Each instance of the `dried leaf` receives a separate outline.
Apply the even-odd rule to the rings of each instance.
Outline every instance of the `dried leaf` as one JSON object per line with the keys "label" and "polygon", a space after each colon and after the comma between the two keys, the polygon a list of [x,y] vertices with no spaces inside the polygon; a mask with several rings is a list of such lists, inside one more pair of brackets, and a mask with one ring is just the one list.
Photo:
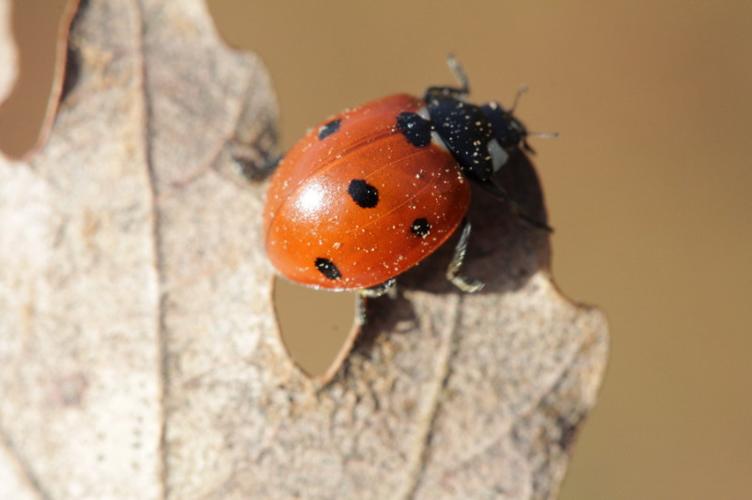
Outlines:
{"label": "dried leaf", "polygon": [[[143,0],[139,2],[85,2],[73,22],[61,98],[46,144],[25,163],[0,159],[0,383],[0,497],[5,498],[294,498],[550,498],[556,493],[576,429],[593,403],[606,360],[607,338],[604,318],[598,311],[570,303],[555,288],[548,273],[549,239],[508,216],[504,208],[479,194],[470,213],[476,226],[466,272],[487,280],[487,290],[477,295],[460,295],[442,280],[446,249],[404,277],[399,299],[380,298],[369,305],[369,322],[335,380],[323,387],[305,377],[289,360],[275,330],[270,295],[271,270],[262,250],[260,228],[264,182],[233,182],[239,169],[263,178],[262,160],[273,150],[276,106],[266,71],[254,56],[231,51],[219,41],[201,0]],[[532,165],[519,156],[503,180],[537,211],[543,210]],[[0,62],[9,49],[0,32]]]}

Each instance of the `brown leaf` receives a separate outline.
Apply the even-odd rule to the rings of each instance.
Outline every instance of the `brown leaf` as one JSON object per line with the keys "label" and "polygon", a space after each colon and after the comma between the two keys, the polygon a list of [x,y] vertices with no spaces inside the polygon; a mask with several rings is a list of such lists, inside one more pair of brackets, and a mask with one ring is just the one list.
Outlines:
{"label": "brown leaf", "polygon": [[[230,50],[220,42],[200,0],[85,2],[72,24],[62,98],[46,144],[24,164],[0,159],[0,385],[0,498],[204,498],[547,498],[555,495],[576,430],[594,402],[606,359],[607,337],[603,314],[564,299],[550,280],[548,237],[508,217],[506,209],[480,193],[470,213],[475,226],[466,272],[488,282],[483,294],[460,295],[442,280],[448,247],[403,278],[400,299],[378,299],[369,303],[369,323],[332,383],[323,386],[306,378],[287,357],[275,329],[269,296],[272,272],[262,250],[260,229],[265,155],[273,154],[276,105],[266,72],[256,57]],[[542,216],[542,201],[531,164],[519,156],[502,180]],[[0,63],[9,49],[0,32]],[[239,169],[258,180],[242,184]]]}

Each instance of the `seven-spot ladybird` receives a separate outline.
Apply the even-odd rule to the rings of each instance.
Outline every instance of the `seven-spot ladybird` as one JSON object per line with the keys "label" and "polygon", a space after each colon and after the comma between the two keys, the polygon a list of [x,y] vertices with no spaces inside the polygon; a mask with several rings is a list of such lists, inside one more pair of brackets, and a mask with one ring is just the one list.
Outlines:
{"label": "seven-spot ladybird", "polygon": [[312,130],[285,155],[272,178],[267,195],[265,210],[266,249],[271,262],[282,275],[297,283],[332,290],[362,290],[367,296],[381,295],[393,286],[395,277],[416,265],[435,251],[462,225],[463,229],[446,275],[461,291],[478,291],[484,284],[459,274],[470,233],[470,223],[465,219],[471,196],[470,183],[475,183],[508,203],[518,215],[533,225],[547,229],[546,225],[526,216],[502,188],[493,182],[492,175],[504,166],[515,149],[530,150],[526,143],[527,129],[513,115],[514,105],[509,110],[494,102],[478,106],[464,100],[469,93],[468,81],[460,65],[451,56],[448,62],[461,87],[428,87],[423,98],[402,94],[389,96],[340,113]]}

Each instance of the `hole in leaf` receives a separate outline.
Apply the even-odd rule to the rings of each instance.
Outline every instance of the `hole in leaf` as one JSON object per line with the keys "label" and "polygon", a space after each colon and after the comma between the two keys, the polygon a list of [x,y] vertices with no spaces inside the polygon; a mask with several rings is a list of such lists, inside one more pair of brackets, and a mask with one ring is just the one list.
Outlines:
{"label": "hole in leaf", "polygon": [[7,97],[0,107],[0,150],[9,156],[16,158],[22,157],[36,145],[44,120],[49,101],[56,64],[58,32],[66,10],[67,0],[15,0],[11,6],[11,22],[18,53],[19,72],[17,81]]}
{"label": "hole in leaf", "polygon": [[348,292],[329,292],[301,286],[275,277],[273,288],[273,300],[276,318],[282,340],[289,355],[299,368],[312,377],[321,377],[337,367],[332,367],[333,363],[340,361],[340,352],[344,347],[349,351],[350,337],[356,328],[355,313],[357,294]]}

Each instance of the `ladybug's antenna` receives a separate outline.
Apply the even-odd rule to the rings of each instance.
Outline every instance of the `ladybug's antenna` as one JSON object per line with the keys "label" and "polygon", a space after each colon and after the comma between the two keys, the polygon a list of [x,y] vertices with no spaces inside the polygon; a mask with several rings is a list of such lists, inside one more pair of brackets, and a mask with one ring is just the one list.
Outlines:
{"label": "ladybug's antenna", "polygon": [[522,96],[529,90],[529,86],[523,84],[523,85],[519,86],[517,90],[511,107],[508,111],[509,114],[513,114],[517,107],[520,101]]}
{"label": "ladybug's antenna", "polygon": [[[513,115],[520,101],[522,96],[529,90],[529,86],[522,84],[517,90],[511,107],[507,112],[508,115]],[[525,136],[530,137],[535,137],[547,139],[555,139],[559,137],[559,133],[557,132],[526,131],[525,132]]]}
{"label": "ladybug's antenna", "polygon": [[536,137],[546,139],[556,139],[560,136],[558,132],[551,132],[529,131],[525,131],[525,137],[522,143],[522,148],[527,152],[531,154],[536,154],[536,150],[528,143],[527,138],[532,137]]}
{"label": "ladybug's antenna", "polygon": [[[512,115],[516,109],[520,101],[522,96],[529,90],[528,86],[523,84],[517,89],[511,108],[506,112],[510,115]],[[526,131],[525,134],[528,137],[536,137],[546,139],[555,139],[559,137],[559,132]],[[531,151],[532,153],[532,148],[526,145]]]}
{"label": "ladybug's antenna", "polygon": [[470,94],[469,82],[468,78],[460,62],[456,59],[454,55],[450,53],[447,56],[447,64],[450,70],[460,85],[462,94]]}
{"label": "ladybug's antenna", "polygon": [[531,131],[527,131],[526,134],[529,137],[536,137],[546,139],[555,139],[559,138],[560,133],[556,132],[551,132]]}

